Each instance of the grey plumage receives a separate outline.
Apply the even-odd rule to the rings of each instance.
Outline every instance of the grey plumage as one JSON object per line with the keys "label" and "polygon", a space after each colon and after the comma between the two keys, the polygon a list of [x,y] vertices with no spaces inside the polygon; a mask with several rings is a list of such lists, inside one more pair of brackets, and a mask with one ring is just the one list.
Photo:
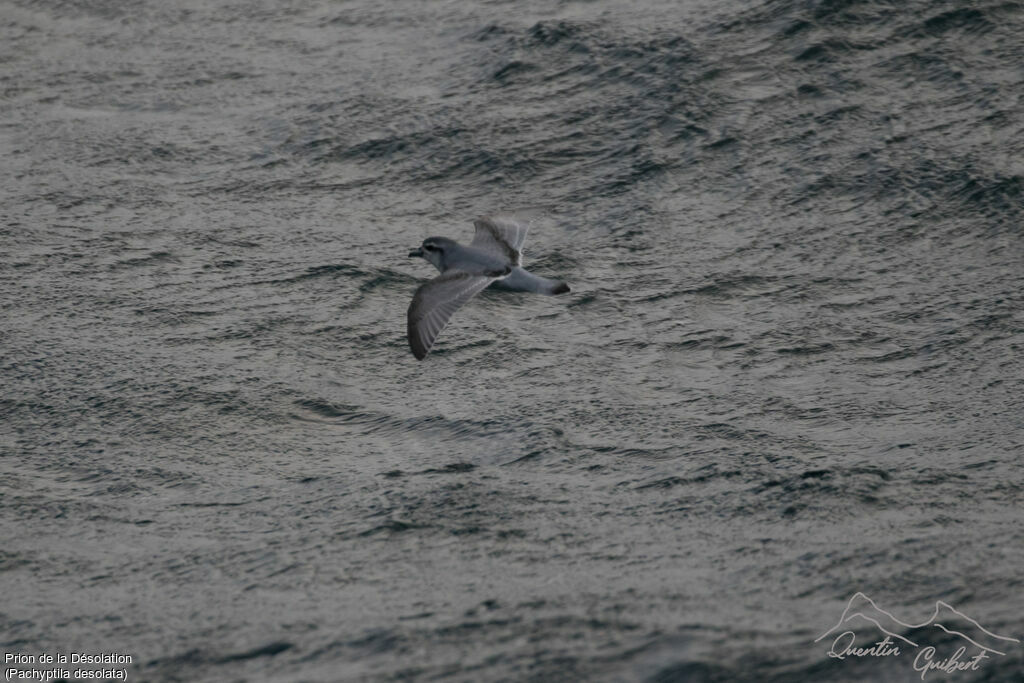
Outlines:
{"label": "grey plumage", "polygon": [[511,213],[478,218],[474,223],[476,234],[468,247],[445,237],[427,237],[421,247],[410,252],[409,257],[421,257],[433,264],[442,274],[418,288],[408,309],[408,340],[414,356],[421,361],[427,354],[436,339],[455,311],[488,286],[509,291],[531,292],[552,295],[570,292],[569,286],[563,282],[537,276],[522,268],[522,248],[528,228],[524,221]]}

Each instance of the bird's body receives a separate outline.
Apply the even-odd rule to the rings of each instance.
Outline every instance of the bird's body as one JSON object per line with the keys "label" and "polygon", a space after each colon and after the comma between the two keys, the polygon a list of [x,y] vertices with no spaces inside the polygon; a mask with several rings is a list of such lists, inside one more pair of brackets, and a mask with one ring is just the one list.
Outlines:
{"label": "bird's body", "polygon": [[527,231],[526,224],[512,214],[479,218],[475,223],[476,233],[470,245],[463,245],[446,237],[431,237],[426,239],[421,247],[411,252],[410,256],[421,257],[433,264],[440,272],[439,276],[417,289],[408,311],[408,339],[413,353],[420,361],[426,356],[438,335],[455,311],[483,289],[489,287],[509,291],[528,292],[554,295],[569,292],[569,287],[563,282],[534,275],[522,267],[522,247]]}

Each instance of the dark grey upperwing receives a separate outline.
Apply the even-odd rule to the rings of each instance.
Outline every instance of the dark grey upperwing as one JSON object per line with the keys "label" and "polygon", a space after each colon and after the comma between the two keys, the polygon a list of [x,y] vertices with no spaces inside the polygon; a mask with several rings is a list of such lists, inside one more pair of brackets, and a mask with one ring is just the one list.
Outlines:
{"label": "dark grey upperwing", "polygon": [[419,287],[415,293],[408,310],[408,339],[412,353],[420,361],[428,354],[436,339],[454,313],[474,296],[495,281],[508,275],[511,269],[507,268],[503,271],[495,271],[483,274],[471,274],[460,271],[448,271]]}
{"label": "dark grey upperwing", "polygon": [[507,259],[512,266],[522,266],[522,248],[528,229],[528,218],[509,213],[481,217],[474,221],[475,233],[471,246],[484,250]]}

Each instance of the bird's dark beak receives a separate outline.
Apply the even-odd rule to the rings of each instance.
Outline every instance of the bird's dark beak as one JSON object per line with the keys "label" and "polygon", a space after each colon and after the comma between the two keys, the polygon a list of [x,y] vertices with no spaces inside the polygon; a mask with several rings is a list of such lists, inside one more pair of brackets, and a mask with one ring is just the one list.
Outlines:
{"label": "bird's dark beak", "polygon": [[417,248],[409,252],[411,253],[407,256],[412,257],[423,257],[423,253],[422,248]]}

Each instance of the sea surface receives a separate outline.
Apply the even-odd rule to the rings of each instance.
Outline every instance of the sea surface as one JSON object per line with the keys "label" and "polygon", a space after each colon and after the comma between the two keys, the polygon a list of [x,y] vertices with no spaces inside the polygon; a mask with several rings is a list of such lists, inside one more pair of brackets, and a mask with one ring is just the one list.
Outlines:
{"label": "sea surface", "polygon": [[[1000,1],[720,0],[620,2],[0,0],[0,650],[6,653],[116,653],[130,655],[128,681],[918,681],[912,655],[829,658],[830,630],[858,592],[904,623],[926,622],[939,600],[968,618],[956,630],[1024,638],[1024,3]],[[486,291],[457,313],[423,363],[408,351],[405,314],[413,292],[436,272],[407,253],[432,234],[469,241],[474,217],[511,207],[547,207],[527,238],[524,263],[537,274],[567,280],[573,292],[556,298]],[[924,673],[926,682],[1024,680],[1024,643],[1006,641],[975,670]],[[948,654],[961,640],[934,632],[934,647]]]}

